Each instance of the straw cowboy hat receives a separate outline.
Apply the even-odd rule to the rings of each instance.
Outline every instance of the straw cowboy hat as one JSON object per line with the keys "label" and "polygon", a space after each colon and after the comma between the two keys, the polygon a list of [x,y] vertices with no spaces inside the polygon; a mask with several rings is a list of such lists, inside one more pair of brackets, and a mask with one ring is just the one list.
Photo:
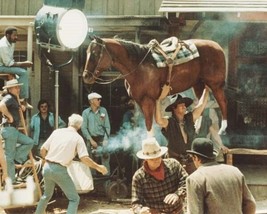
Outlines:
{"label": "straw cowboy hat", "polygon": [[180,104],[184,103],[186,107],[189,107],[193,102],[193,100],[192,99],[187,97],[182,97],[179,93],[175,101],[164,110],[167,112],[171,112],[173,109],[174,108],[179,104]]}
{"label": "straw cowboy hat", "polygon": [[191,150],[187,150],[186,152],[190,154],[193,154],[201,156],[208,159],[215,159],[217,155],[217,151],[213,149],[213,143],[210,139],[206,138],[197,138],[193,140]]}
{"label": "straw cowboy hat", "polygon": [[136,155],[137,155],[138,158],[143,159],[152,159],[160,157],[166,153],[168,149],[167,147],[160,147],[160,146],[154,137],[152,137],[147,139],[146,139],[142,141],[142,150],[138,151]]}
{"label": "straw cowboy hat", "polygon": [[4,87],[3,85],[3,89],[5,89],[14,87],[23,85],[23,83],[18,83],[17,79],[11,79],[13,80],[6,81],[6,83]]}

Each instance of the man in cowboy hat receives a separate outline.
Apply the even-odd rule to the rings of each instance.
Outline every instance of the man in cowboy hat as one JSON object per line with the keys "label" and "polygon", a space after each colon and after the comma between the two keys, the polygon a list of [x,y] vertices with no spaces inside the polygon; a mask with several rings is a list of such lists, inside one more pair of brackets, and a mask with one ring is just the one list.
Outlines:
{"label": "man in cowboy hat", "polygon": [[191,150],[187,150],[187,153],[191,155],[194,163],[197,168],[197,170],[190,175],[186,180],[187,196],[187,201],[191,203],[187,203],[187,213],[190,214],[214,213],[227,214],[233,213],[238,214],[250,214],[255,213],[256,210],[255,201],[245,181],[244,175],[239,170],[239,169],[233,166],[217,163],[215,160],[217,153],[213,147],[213,142],[207,138],[197,138],[193,141]]}
{"label": "man in cowboy hat", "polygon": [[2,132],[2,136],[5,142],[5,151],[6,159],[7,163],[8,175],[12,180],[13,183],[16,183],[15,174],[15,163],[19,164],[23,164],[27,159],[27,157],[34,144],[33,140],[19,131],[18,128],[20,120],[19,108],[22,108],[23,111],[25,111],[25,106],[21,106],[18,101],[18,97],[20,92],[20,87],[23,83],[18,83],[17,79],[13,79],[8,81],[7,81],[3,89],[7,89],[7,94],[3,98],[0,103],[0,110],[2,114],[2,123],[3,127]]}
{"label": "man in cowboy hat", "polygon": [[186,171],[190,174],[196,169],[191,159],[187,153],[186,155],[186,150],[191,148],[191,144],[195,136],[195,122],[201,115],[203,111],[208,100],[209,94],[209,88],[206,86],[200,99],[197,105],[192,112],[187,112],[187,108],[193,103],[193,100],[187,97],[183,97],[180,95],[178,95],[176,100],[164,110],[168,112],[172,112],[172,116],[168,118],[162,116],[161,111],[161,100],[163,100],[167,94],[166,91],[163,90],[161,95],[156,103],[156,110],[155,119],[158,125],[162,127],[162,131],[163,135],[167,138],[168,142],[168,149],[169,157],[172,157],[178,160],[181,164],[185,166]]}
{"label": "man in cowboy hat", "polygon": [[[28,77],[28,73],[26,69],[25,71],[25,68],[30,67],[32,67],[33,63],[29,61],[27,61],[15,62],[15,61],[13,57],[15,45],[16,42],[18,37],[17,32],[17,28],[13,27],[7,27],[5,31],[5,35],[0,41],[0,73],[5,73],[9,74],[18,75],[19,77],[18,79],[19,83],[23,83],[23,85],[20,92],[20,98],[23,99],[27,99],[29,98]],[[24,100],[24,101],[28,108],[32,109],[32,106],[25,101],[27,100]]]}
{"label": "man in cowboy hat", "polygon": [[132,183],[132,206],[134,213],[143,214],[158,214],[162,213],[175,214],[183,214],[183,201],[186,192],[185,183],[187,177],[187,173],[179,162],[173,158],[163,159],[162,156],[167,153],[168,147],[161,147],[154,137],[142,140],[142,150],[137,153],[137,157],[144,160],[142,167],[135,172]]}

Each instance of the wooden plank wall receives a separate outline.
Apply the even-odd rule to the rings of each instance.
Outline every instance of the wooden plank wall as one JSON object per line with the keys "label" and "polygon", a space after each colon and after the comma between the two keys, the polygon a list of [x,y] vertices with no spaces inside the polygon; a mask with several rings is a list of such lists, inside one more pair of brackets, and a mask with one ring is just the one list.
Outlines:
{"label": "wooden plank wall", "polygon": [[[162,0],[85,0],[85,7],[83,11],[86,15],[107,15],[111,16],[120,15],[160,15],[158,11],[161,4]],[[0,0],[0,15],[35,15],[42,6],[43,4],[43,0]]]}
{"label": "wooden plank wall", "polygon": [[43,4],[43,0],[0,0],[0,15],[35,15],[42,6]]}

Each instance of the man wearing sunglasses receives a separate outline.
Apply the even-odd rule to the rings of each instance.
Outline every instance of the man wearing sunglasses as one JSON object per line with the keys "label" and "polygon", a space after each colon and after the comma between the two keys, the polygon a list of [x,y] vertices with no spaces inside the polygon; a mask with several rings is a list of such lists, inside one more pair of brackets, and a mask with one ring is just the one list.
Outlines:
{"label": "man wearing sunglasses", "polygon": [[106,148],[107,148],[108,138],[110,134],[110,129],[111,131],[109,117],[106,109],[101,106],[101,102],[102,96],[97,93],[93,92],[88,95],[89,107],[83,111],[82,115],[83,119],[83,123],[81,129],[83,136],[86,140],[89,154],[95,159],[100,158],[103,165],[108,169],[108,173],[110,173],[110,167],[109,162],[110,156]]}

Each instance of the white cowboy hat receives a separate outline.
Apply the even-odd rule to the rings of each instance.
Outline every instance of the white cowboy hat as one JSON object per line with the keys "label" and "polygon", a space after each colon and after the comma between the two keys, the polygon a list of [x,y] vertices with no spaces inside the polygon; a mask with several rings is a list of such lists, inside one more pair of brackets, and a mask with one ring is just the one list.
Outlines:
{"label": "white cowboy hat", "polygon": [[23,83],[18,83],[17,79],[11,79],[13,80],[6,81],[6,83],[4,87],[3,85],[3,89],[5,89],[14,87],[23,85]]}
{"label": "white cowboy hat", "polygon": [[136,155],[137,155],[138,158],[143,159],[152,159],[160,157],[166,153],[168,149],[167,147],[161,147],[158,143],[154,137],[152,137],[147,139],[146,139],[142,141],[142,150],[138,151]]}
{"label": "white cowboy hat", "polygon": [[91,100],[96,98],[99,99],[103,97],[99,94],[95,92],[93,92],[88,95],[88,100]]}

